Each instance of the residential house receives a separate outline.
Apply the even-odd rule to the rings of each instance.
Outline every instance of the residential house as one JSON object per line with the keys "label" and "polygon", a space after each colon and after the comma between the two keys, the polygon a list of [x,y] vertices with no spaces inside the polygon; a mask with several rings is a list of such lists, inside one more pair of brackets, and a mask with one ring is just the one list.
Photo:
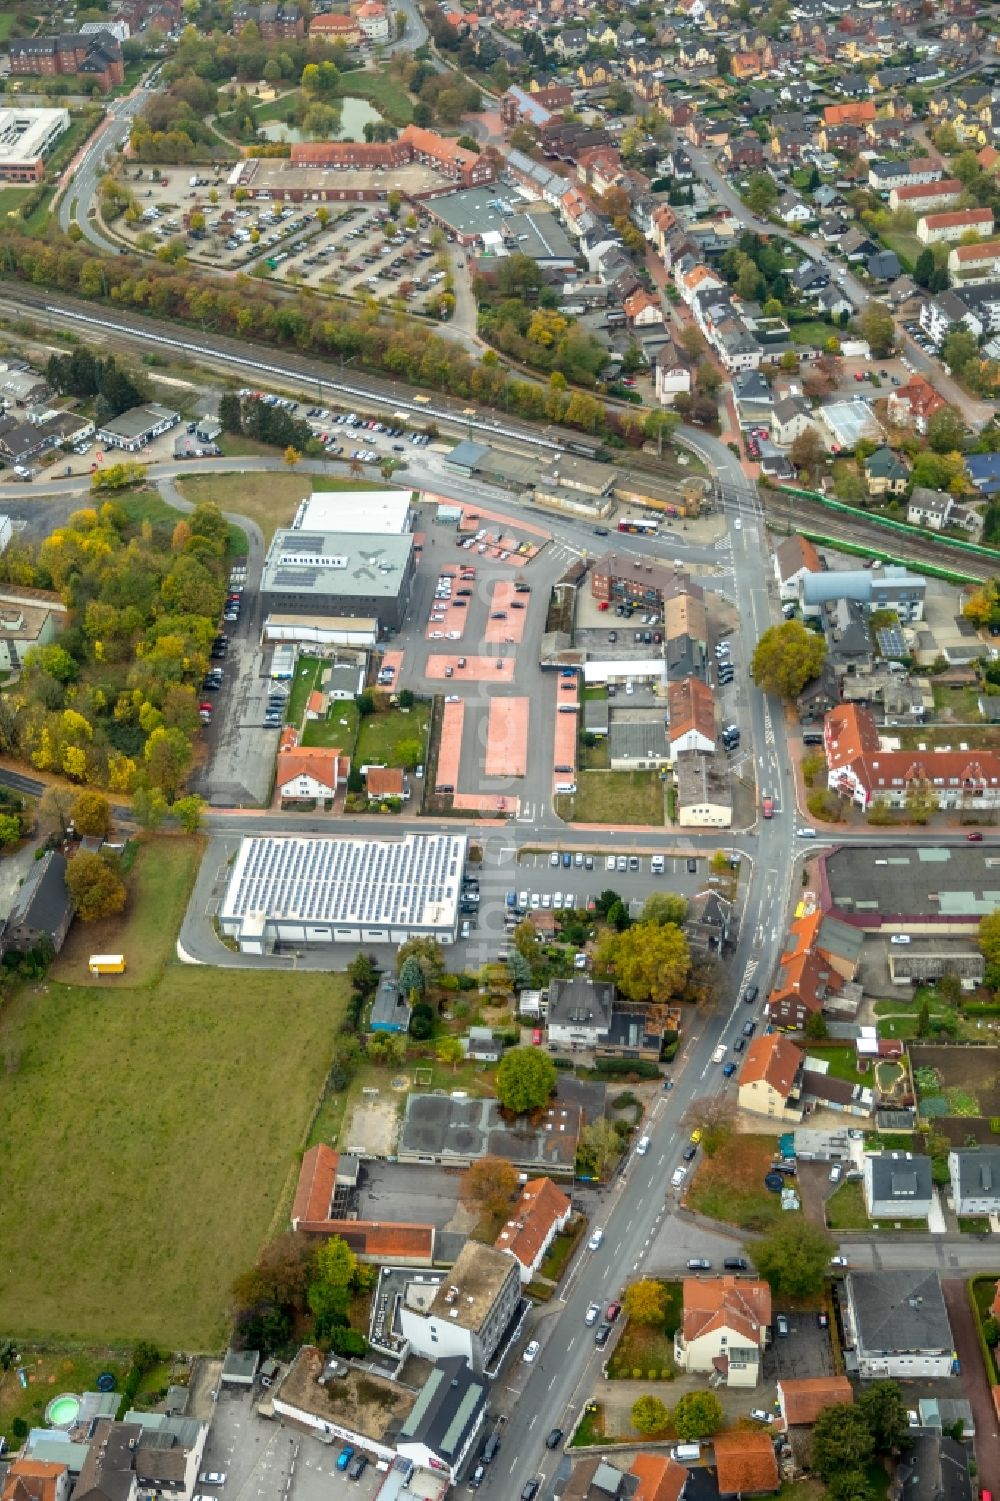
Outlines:
{"label": "residential house", "polygon": [[403,1304],[400,1309],[400,1332],[415,1353],[433,1361],[459,1357],[477,1374],[491,1371],[500,1356],[521,1302],[521,1265],[510,1251],[466,1240],[446,1279],[439,1285],[433,1299],[418,1308]]}
{"label": "residential house", "polygon": [[755,1387],[760,1379],[763,1352],[766,1347],[771,1319],[771,1293],[768,1284],[762,1280],[725,1276],[705,1279],[688,1277],[683,1279],[683,1313],[681,1325],[675,1334],[674,1358],[678,1368],[689,1373],[715,1374],[727,1385],[738,1387]]}
{"label": "residential house", "polygon": [[793,1426],[811,1426],[827,1407],[837,1405],[849,1405],[854,1403],[854,1392],[849,1380],[845,1375],[795,1378],[780,1376],[777,1383],[777,1400],[780,1412],[787,1429]]}
{"label": "residential house", "polygon": [[729,828],[732,822],[732,781],[728,767],[715,755],[689,751],[677,755],[673,767],[677,798],[677,818],[681,828]]}
{"label": "residential house", "polygon": [[853,1351],[852,1365],[862,1380],[944,1378],[952,1375],[954,1362],[954,1341],[936,1270],[900,1270],[873,1272],[849,1272],[843,1283],[845,1295],[840,1304],[845,1316],[845,1345]]}
{"label": "residential house", "polygon": [[964,190],[961,181],[955,177],[924,184],[905,184],[891,189],[889,197],[889,207],[893,213],[906,209],[917,214],[938,212],[957,207]]}
{"label": "residential house", "polygon": [[689,900],[685,928],[690,947],[719,954],[735,946],[738,927],[738,920],[732,902],[712,886],[697,893]]}
{"label": "residential house", "polygon": [[622,305],[631,327],[639,327],[662,326],[664,320],[661,299],[642,288],[639,288],[628,296]]}
{"label": "residential house", "polygon": [[928,245],[959,240],[970,231],[988,237],[993,233],[994,221],[992,208],[955,210],[950,212],[923,215],[917,220],[916,235],[923,245]]}
{"label": "residential house", "polygon": [[608,982],[591,980],[586,974],[576,974],[569,978],[561,978],[551,981],[547,1019],[548,1040],[551,1046],[572,1049],[594,1049],[609,1036],[614,999],[614,985]]}
{"label": "residential house", "polygon": [[[602,1455],[590,1455],[575,1462],[561,1492],[561,1501],[683,1501],[688,1484],[689,1473],[685,1466],[672,1459],[668,1453],[643,1452],[635,1455],[630,1462],[624,1459],[614,1463]],[[629,1467],[626,1472],[618,1467],[627,1463]]]}
{"label": "residential house", "polygon": [[662,405],[671,405],[679,393],[691,393],[691,372],[683,362],[673,340],[666,339],[656,350],[654,355],[656,396]]}
{"label": "residential house", "polygon": [[776,206],[775,211],[785,224],[791,227],[797,227],[809,222],[814,218],[814,211],[796,194],[791,191],[782,196]]}
{"label": "residential house", "polygon": [[904,493],[909,480],[909,471],[905,463],[886,445],[882,445],[864,460],[864,473],[869,494],[875,497],[900,495]]}
{"label": "residential house", "polygon": [[738,1080],[739,1108],[775,1119],[801,1119],[800,1093],[803,1058],[801,1050],[787,1038],[776,1032],[755,1037],[748,1046]]}
{"label": "residential house", "polygon": [[773,408],[770,432],[771,440],[780,447],[790,447],[794,440],[814,425],[811,408],[801,395],[789,395],[776,401]]}
{"label": "residential house", "polygon": [[106,1501],[110,1497],[131,1501],[140,1494],[156,1493],[180,1498],[191,1495],[195,1486],[208,1432],[208,1425],[192,1418],[172,1418],[160,1413],[139,1413],[129,1410],[121,1422],[105,1418],[97,1419],[91,1432],[88,1450],[73,1492],[78,1501]]}
{"label": "residential house", "polygon": [[923,618],[927,579],[910,573],[902,566],[888,565],[856,570],[836,570],[804,576],[800,590],[800,601],[804,614],[821,614],[830,601],[847,600],[864,607],[869,612],[892,608],[903,622],[912,623]]}
{"label": "residential house", "polygon": [[[1000,454],[994,453],[966,455],[966,468],[973,486],[981,496],[994,496],[1000,489]],[[4,596],[0,595],[0,601]]]}
{"label": "residential house", "polygon": [[863,1188],[866,1210],[871,1219],[926,1219],[933,1203],[933,1191],[930,1157],[904,1152],[885,1151],[865,1154],[863,1165]]}
{"label": "residential house", "polygon": [[528,1180],[521,1188],[516,1205],[494,1242],[496,1249],[509,1252],[519,1264],[521,1281],[525,1286],[533,1280],[555,1236],[565,1228],[572,1211],[571,1200],[548,1176]]}
{"label": "residential house", "polygon": [[983,1216],[1000,1214],[1000,1147],[981,1146],[970,1149],[953,1149],[949,1152],[948,1161],[954,1210],[957,1216]]}
{"label": "residential house", "polygon": [[370,799],[379,799],[386,798],[407,801],[410,795],[409,783],[402,768],[376,767],[367,767],[364,772],[367,793]]}
{"label": "residential house", "polygon": [[276,789],[282,801],[307,802],[332,802],[340,785],[346,782],[349,769],[349,761],[338,748],[294,746],[279,751],[276,767]]}
{"label": "residential house", "polygon": [[774,567],[779,589],[779,597],[782,602],[798,602],[801,582],[805,575],[822,573],[824,567],[813,542],[794,532],[774,549]]}
{"label": "residential house", "polygon": [[67,861],[62,852],[50,851],[34,863],[15,892],[10,911],[0,927],[0,953],[27,953],[39,949],[46,949],[56,955],[60,950],[73,919],[74,909],[66,883]]}
{"label": "residential house", "polygon": [[907,505],[907,520],[910,524],[919,525],[938,531],[949,526],[961,525],[968,530],[975,530],[980,518],[966,507],[959,505],[950,494],[917,485],[912,492]]}
{"label": "residential house", "polygon": [[883,751],[872,712],[855,704],[842,704],[825,715],[824,740],[830,790],[849,798],[864,810],[877,798],[890,807],[904,807],[909,789],[932,792],[943,810],[1000,808],[1000,755],[989,750]]}
{"label": "residential house", "polygon": [[714,753],[716,745],[715,704],[712,689],[699,677],[691,676],[679,680],[669,681],[667,691],[667,737],[669,761],[673,762],[681,752],[695,752]]}
{"label": "residential house", "polygon": [[893,188],[905,186],[923,185],[941,180],[945,174],[941,163],[931,158],[921,158],[907,161],[895,160],[879,160],[869,163],[868,185],[880,193],[889,193]]}
{"label": "residential house", "polygon": [[898,425],[913,427],[919,433],[925,436],[929,419],[947,406],[947,402],[937,393],[926,378],[918,374],[913,374],[906,385],[892,390],[887,398],[887,414],[890,421]]}
{"label": "residential house", "polygon": [[901,265],[897,255],[892,251],[881,250],[876,252],[867,258],[866,265],[867,273],[872,280],[887,283],[894,281],[901,274]]}
{"label": "residential house", "polygon": [[574,60],[583,56],[589,46],[585,27],[571,27],[565,29],[557,35],[553,43],[553,49],[563,61]]}
{"label": "residential house", "polygon": [[411,1015],[411,1010],[408,1000],[400,991],[395,979],[390,974],[383,974],[373,1002],[369,1016],[368,1028],[372,1033],[385,1032],[404,1036],[408,1034]]}
{"label": "residential house", "polygon": [[33,1459],[22,1453],[9,1464],[0,1491],[0,1501],[68,1501],[71,1487],[70,1473],[67,1464]]}
{"label": "residential house", "polygon": [[720,1497],[735,1497],[742,1501],[746,1498],[777,1493],[781,1485],[774,1442],[770,1431],[734,1429],[714,1436],[713,1445],[718,1493]]}
{"label": "residential house", "polygon": [[[971,1470],[972,1451],[970,1444],[941,1433],[923,1430],[910,1434],[908,1446],[896,1466],[896,1482],[900,1501],[968,1501],[972,1501],[974,1491]],[[964,1427],[963,1436],[968,1437],[968,1429]],[[996,1401],[997,1388],[992,1390]]]}
{"label": "residential house", "polygon": [[810,1016],[826,1009],[828,1000],[842,988],[842,979],[821,950],[804,944],[797,944],[783,952],[767,1002],[767,1013],[771,1023],[781,1029],[802,1030]]}

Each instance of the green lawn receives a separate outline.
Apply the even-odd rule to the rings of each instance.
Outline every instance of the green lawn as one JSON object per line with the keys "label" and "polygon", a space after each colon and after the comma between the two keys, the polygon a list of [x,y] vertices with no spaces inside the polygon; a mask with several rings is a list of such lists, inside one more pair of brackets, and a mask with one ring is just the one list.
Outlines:
{"label": "green lawn", "polygon": [[577,774],[577,793],[555,798],[556,813],[566,821],[591,824],[630,825],[664,825],[664,787],[656,771],[607,771],[582,769]]}
{"label": "green lawn", "polygon": [[836,1189],[827,1202],[826,1207],[827,1224],[831,1230],[871,1230],[871,1225],[865,1207],[862,1184],[857,1182],[844,1182]]}
{"label": "green lawn", "polygon": [[[874,1005],[875,1014],[880,1018],[879,1035],[884,1037],[906,1040],[916,1039],[918,1035],[918,1020],[923,996],[919,993],[916,997],[897,1000],[893,998],[887,998],[876,1001]],[[975,1031],[974,1025],[961,1024],[960,1014],[954,1007],[938,998],[932,991],[927,995],[931,1024],[931,1035],[934,1035],[933,1018],[953,1015],[960,1019],[959,1035],[965,1034],[972,1035]]]}
{"label": "green lawn", "polygon": [[286,723],[297,726],[302,724],[309,695],[318,687],[319,679],[323,664],[321,658],[303,655],[297,659],[294,679],[288,700],[285,717]]}
{"label": "green lawn", "polygon": [[419,739],[425,759],[430,717],[430,704],[418,701],[408,710],[397,708],[366,716],[362,719],[356,743],[355,761],[358,766],[366,764],[395,764],[395,747],[401,741],[407,739]]}
{"label": "green lawn", "polygon": [[[185,498],[194,503],[211,500],[224,511],[245,516],[261,527],[265,548],[269,545],[275,530],[290,525],[300,502],[312,492],[372,490],[372,484],[330,475],[244,471],[239,473],[185,476],[178,481],[178,488]],[[224,451],[239,454],[241,446],[249,445],[250,441],[240,438],[223,438]],[[253,444],[253,450],[277,456],[276,449]]]}
{"label": "green lawn", "polygon": [[75,923],[61,952],[50,969],[51,979],[67,984],[90,984],[87,960],[91,953],[123,953],[128,967],[123,976],[106,976],[100,982],[101,991],[130,990],[153,985],[175,953],[175,939],[195,878],[203,847],[201,839],[160,837],[143,841],[127,878],[129,901],[124,915],[92,924]]}
{"label": "green lawn", "polygon": [[934,708],[940,716],[946,714],[960,723],[979,723],[982,719],[978,706],[979,692],[975,684],[942,684],[931,680]]}
{"label": "green lawn", "polygon": [[301,745],[340,749],[353,757],[359,722],[359,712],[354,701],[335,701],[325,719],[307,720],[301,738]]}
{"label": "green lawn", "polygon": [[831,1077],[843,1080],[851,1083],[872,1086],[872,1073],[861,1075],[856,1065],[856,1056],[852,1046],[840,1047],[807,1043],[806,1048],[807,1056],[820,1060],[826,1060],[829,1066],[828,1070]]}
{"label": "green lawn", "polygon": [[0,11],[0,42],[6,42],[11,35],[15,22],[15,13],[13,8],[4,11]]}
{"label": "green lawn", "polygon": [[120,1388],[129,1363],[123,1356],[109,1356],[108,1350],[88,1350],[74,1352],[64,1351],[45,1353],[22,1351],[21,1369],[26,1373],[27,1385],[22,1387],[17,1366],[0,1373],[0,1433],[16,1449],[21,1441],[12,1432],[13,1421],[19,1417],[31,1427],[43,1427],[45,1407],[52,1398],[62,1392],[94,1391],[97,1377],[106,1370],[116,1376]]}
{"label": "green lawn", "polygon": [[40,993],[25,987],[0,1014],[0,1048],[8,1062],[0,1109],[0,1141],[5,1191],[0,1216],[0,1260],[7,1331],[13,1338],[122,1345],[144,1337],[176,1350],[219,1350],[225,1343],[229,1288],[235,1275],[252,1262],[262,1242],[281,1225],[275,1215],[293,1183],[306,1127],[326,1074],[346,992],[344,977],[327,973],[226,972],[171,962],[147,989],[78,987],[49,982]]}
{"label": "green lawn", "polygon": [[[30,188],[10,187],[0,188],[0,215],[5,217],[10,214],[17,214],[23,202],[34,189]],[[1,18],[4,13],[0,13]]]}
{"label": "green lawn", "polygon": [[[173,529],[178,520],[183,519],[183,513],[166,503],[156,490],[135,489],[109,494],[107,498],[125,511],[130,522],[135,526],[148,519],[154,526]],[[248,545],[245,533],[235,524],[229,524],[229,553],[234,556],[247,556]]]}
{"label": "green lawn", "polygon": [[832,325],[819,320],[814,319],[791,324],[791,338],[793,343],[810,346],[823,349],[830,338],[838,336],[839,330]]}

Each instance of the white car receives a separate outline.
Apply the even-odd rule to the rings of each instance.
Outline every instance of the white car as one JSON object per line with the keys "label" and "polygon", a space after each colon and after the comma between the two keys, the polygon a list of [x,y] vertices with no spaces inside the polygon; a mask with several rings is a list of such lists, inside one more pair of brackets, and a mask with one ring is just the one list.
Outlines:
{"label": "white car", "polygon": [[774,1420],[772,1414],[761,1408],[755,1408],[750,1410],[750,1418],[760,1422],[770,1424]]}
{"label": "white car", "polygon": [[616,858],[613,854],[606,857],[606,871],[614,871],[616,868]]}
{"label": "white car", "polygon": [[603,1241],[604,1233],[601,1228],[596,1228],[593,1232],[588,1242],[588,1247],[593,1251],[599,1249]]}
{"label": "white car", "polygon": [[523,1361],[527,1363],[533,1363],[540,1351],[540,1343],[536,1340],[531,1340],[523,1352]]}
{"label": "white car", "polygon": [[638,1155],[645,1155],[648,1151],[650,1144],[650,1137],[644,1134],[639,1140],[636,1147],[636,1151]]}
{"label": "white car", "polygon": [[829,1264],[834,1267],[847,1268],[848,1264],[847,1258],[841,1255],[834,1255],[830,1260]]}
{"label": "white car", "polygon": [[205,1485],[218,1486],[224,1485],[227,1477],[225,1472],[206,1471],[199,1474],[199,1484]]}
{"label": "white car", "polygon": [[740,531],[742,527],[741,519],[738,516],[734,521],[734,528],[736,531]]}
{"label": "white car", "polygon": [[599,1305],[595,1303],[591,1303],[588,1307],[585,1314],[585,1325],[589,1327],[593,1326],[597,1321],[600,1316],[601,1309]]}

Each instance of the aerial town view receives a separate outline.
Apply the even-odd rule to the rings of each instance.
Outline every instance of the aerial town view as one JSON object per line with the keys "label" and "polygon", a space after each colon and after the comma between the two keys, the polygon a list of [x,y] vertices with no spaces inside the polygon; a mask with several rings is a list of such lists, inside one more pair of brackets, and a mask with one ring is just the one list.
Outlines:
{"label": "aerial town view", "polygon": [[1000,3],[959,0],[10,0],[0,6],[0,1501],[589,1501],[992,1501],[1000,1496]]}

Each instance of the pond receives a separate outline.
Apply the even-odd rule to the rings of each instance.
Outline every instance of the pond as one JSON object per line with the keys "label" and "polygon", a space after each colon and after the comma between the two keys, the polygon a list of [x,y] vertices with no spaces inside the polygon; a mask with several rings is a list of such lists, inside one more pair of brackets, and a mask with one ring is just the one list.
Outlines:
{"label": "pond", "polygon": [[[347,97],[342,100],[340,128],[329,138],[335,140],[350,139],[360,141],[364,140],[364,125],[381,121],[383,117],[370,102],[361,98]],[[310,139],[296,126],[290,126],[281,120],[261,121],[258,127],[259,134],[269,141],[276,142],[298,143]]]}

